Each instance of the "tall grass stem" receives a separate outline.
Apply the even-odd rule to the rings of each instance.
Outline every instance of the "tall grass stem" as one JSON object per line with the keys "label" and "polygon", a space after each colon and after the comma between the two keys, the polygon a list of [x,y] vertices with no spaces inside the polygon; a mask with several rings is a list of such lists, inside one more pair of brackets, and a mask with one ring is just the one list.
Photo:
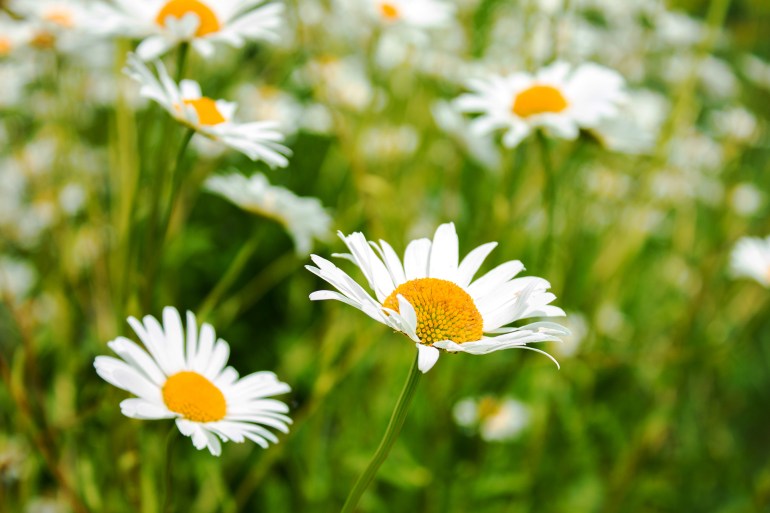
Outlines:
{"label": "tall grass stem", "polygon": [[378,448],[365,471],[359,478],[350,493],[340,513],[353,513],[362,495],[376,475],[377,471],[386,459],[400,432],[421,377],[421,373],[418,368],[418,358],[416,354],[410,371],[392,414],[385,433]]}

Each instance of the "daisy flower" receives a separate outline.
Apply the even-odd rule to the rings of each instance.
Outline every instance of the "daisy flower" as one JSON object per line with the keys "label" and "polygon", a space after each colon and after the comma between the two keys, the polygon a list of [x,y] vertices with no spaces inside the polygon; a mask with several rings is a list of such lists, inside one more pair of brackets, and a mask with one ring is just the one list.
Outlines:
{"label": "daisy flower", "polygon": [[33,35],[28,23],[16,21],[9,18],[0,13],[0,59],[10,56],[14,52],[28,43],[32,40]]}
{"label": "daisy flower", "polygon": [[558,335],[567,335],[569,331],[556,323],[538,322],[519,327],[506,327],[519,319],[565,315],[561,308],[549,305],[556,297],[548,291],[550,285],[546,280],[536,277],[514,277],[525,268],[520,261],[505,262],[477,279],[473,278],[486,257],[497,244],[492,242],[477,247],[458,263],[458,239],[453,222],[438,227],[432,241],[426,238],[414,240],[407,247],[402,262],[387,241],[370,242],[359,232],[346,236],[339,234],[351,253],[335,255],[351,261],[360,269],[374,293],[374,298],[347,274],[327,260],[316,255],[310,255],[316,266],[306,266],[309,270],[336,288],[340,292],[325,290],[312,292],[310,300],[337,300],[358,308],[375,320],[407,335],[418,348],[418,365],[421,372],[427,372],[436,363],[441,350],[479,355],[510,348],[530,349],[544,354],[556,362],[550,355],[526,344],[538,342],[559,340]]}
{"label": "daisy flower", "polygon": [[455,103],[458,109],[465,112],[482,114],[473,121],[473,129],[480,134],[492,132],[498,129],[504,130],[503,145],[509,148],[515,147],[536,128],[541,127],[556,136],[568,139],[576,139],[581,128],[593,128],[602,120],[617,114],[619,105],[625,98],[623,79],[617,72],[592,63],[583,64],[573,69],[569,63],[557,62],[540,70],[534,76],[527,73],[516,73],[506,76],[494,76],[470,81],[468,85],[473,92],[459,97]]}
{"label": "daisy flower", "polygon": [[157,102],[176,120],[210,139],[220,142],[245,154],[253,160],[262,160],[272,167],[284,167],[289,164],[286,155],[290,155],[290,150],[281,144],[284,138],[278,130],[279,123],[274,121],[264,121],[245,123],[238,123],[233,121],[236,104],[222,100],[215,100],[202,95],[200,85],[192,80],[182,80],[179,85],[171,79],[164,65],[159,61],[154,62],[159,76],[157,78],[146,65],[133,54],[129,54],[125,72],[141,85],[140,94]]}
{"label": "daisy flower", "polygon": [[732,274],[738,277],[745,277],[752,278],[765,287],[770,287],[770,236],[764,239],[755,237],[745,237],[740,239],[736,244],[732,252],[730,265]]}
{"label": "daisy flower", "polygon": [[419,28],[432,28],[446,26],[451,20],[454,9],[451,4],[440,0],[369,0],[369,7],[371,15],[379,22],[385,25],[404,25]]}
{"label": "daisy flower", "polygon": [[486,396],[479,399],[467,398],[460,401],[453,408],[453,418],[458,425],[471,431],[478,431],[482,439],[486,441],[505,441],[513,439],[525,429],[530,424],[530,412],[526,405],[512,398],[501,398]]}
{"label": "daisy flower", "polygon": [[240,443],[248,439],[265,448],[272,442],[277,444],[278,438],[265,425],[286,433],[291,420],[287,415],[288,407],[285,403],[268,397],[289,392],[291,387],[278,380],[274,373],[262,371],[240,378],[236,370],[226,365],[230,351],[229,346],[223,339],[217,339],[213,327],[205,323],[198,329],[195,316],[188,311],[185,331],[178,311],[171,306],[163,309],[163,326],[153,316],[145,316],[142,322],[132,317],[127,319],[147,350],[125,337],[119,337],[107,344],[120,358],[99,355],[94,362],[97,373],[106,381],[137,396],[120,402],[122,413],[128,417],[139,419],[176,419],[176,424],[182,434],[191,437],[194,446],[199,449],[206,447],[215,457],[221,454],[221,440]]}
{"label": "daisy flower", "polygon": [[[73,49],[85,43],[85,32],[94,22],[93,13],[88,6],[79,0],[37,0],[33,2],[22,0],[17,0],[10,3],[11,9],[24,17],[24,32],[26,32],[26,42],[39,49]],[[2,42],[0,42],[0,54],[2,54]]]}
{"label": "daisy flower", "polygon": [[309,197],[299,197],[289,190],[279,186],[271,185],[264,175],[258,173],[248,178],[236,172],[228,175],[214,176],[207,179],[204,186],[208,191],[221,196],[243,209],[275,220],[284,225],[294,241],[297,253],[306,256],[312,249],[313,239],[324,240],[330,231],[331,218],[317,198]]}
{"label": "daisy flower", "polygon": [[281,23],[283,5],[279,3],[269,3],[260,6],[264,0],[113,0],[104,9],[105,31],[144,39],[137,48],[138,56],[144,60],[154,59],[181,43],[189,43],[201,56],[210,57],[214,52],[214,43],[225,43],[238,48],[248,40],[274,40],[278,39],[277,30]]}

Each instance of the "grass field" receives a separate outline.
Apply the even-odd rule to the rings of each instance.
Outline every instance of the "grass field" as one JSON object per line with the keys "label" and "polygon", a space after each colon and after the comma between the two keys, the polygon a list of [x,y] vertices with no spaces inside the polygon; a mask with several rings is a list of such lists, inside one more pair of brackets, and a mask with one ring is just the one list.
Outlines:
{"label": "grass field", "polygon": [[[306,270],[311,253],[332,261],[371,293],[357,265],[331,255],[349,251],[336,232],[390,242],[400,258],[411,240],[432,236],[441,223],[455,223],[461,258],[484,242],[498,242],[476,277],[505,262],[521,259],[525,275],[544,278],[566,316],[547,318],[571,330],[562,340],[531,344],[558,359],[560,367],[534,351],[501,351],[479,356],[441,350],[436,365],[420,377],[400,434],[355,512],[492,513],[770,512],[770,250],[735,264],[740,239],[770,236],[770,5],[764,0],[391,0],[286,0],[260,5],[244,0],[100,1],[0,0],[0,509],[1,513],[338,512],[378,447],[416,356],[415,342],[387,325],[342,302],[309,300],[310,293],[334,288]],[[127,317],[162,316],[166,305],[193,314],[229,344],[229,362],[242,376],[268,370],[292,390],[273,397],[287,405],[292,423],[272,444],[222,442],[221,457],[194,446],[171,419],[141,420],[121,415],[121,402],[134,396],[95,372],[95,358],[116,355],[106,344],[120,336],[140,342]],[[516,73],[523,86],[500,107],[462,108],[479,83]],[[557,62],[595,69],[576,96],[533,75]],[[199,83],[204,99],[181,97],[147,97],[159,59],[176,85],[183,78]],[[200,388],[187,387],[180,397],[205,410]],[[197,420],[171,404],[167,386],[162,397],[173,416]],[[610,76],[619,77],[616,95],[604,94]],[[233,122],[227,105],[207,98],[238,103]],[[271,122],[245,132],[247,122]],[[498,122],[481,127],[485,115]]]}

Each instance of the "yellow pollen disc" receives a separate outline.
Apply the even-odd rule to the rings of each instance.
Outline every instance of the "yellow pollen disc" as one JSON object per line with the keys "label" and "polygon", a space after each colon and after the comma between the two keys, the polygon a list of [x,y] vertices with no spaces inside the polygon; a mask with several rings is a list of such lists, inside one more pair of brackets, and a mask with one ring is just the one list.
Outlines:
{"label": "yellow pollen disc", "polygon": [[195,34],[196,37],[202,37],[208,34],[218,32],[221,28],[220,23],[214,11],[205,4],[199,0],[170,0],[165,4],[156,17],[156,23],[161,26],[165,27],[166,19],[169,16],[179,19],[190,13],[195,13],[201,21]]}
{"label": "yellow pollen disc", "polygon": [[224,117],[218,109],[215,100],[205,97],[194,99],[189,99],[183,100],[184,103],[193,107],[198,115],[199,124],[210,126],[217,125],[226,121]]}
{"label": "yellow pollen disc", "polygon": [[161,389],[164,401],[169,410],[180,414],[185,418],[192,421],[204,423],[222,420],[226,414],[226,401],[222,392],[205,377],[195,372],[183,371],[169,377]]}
{"label": "yellow pollen disc", "polygon": [[421,278],[407,281],[393,291],[382,305],[399,312],[397,294],[403,295],[414,308],[417,318],[417,335],[422,343],[428,344],[449,339],[457,344],[481,339],[483,332],[483,319],[469,294],[459,286],[449,281],[435,278]]}
{"label": "yellow pollen disc", "polygon": [[59,8],[53,8],[46,12],[43,18],[47,21],[65,28],[70,28],[74,27],[74,21],[73,16],[71,12],[67,10]]}
{"label": "yellow pollen disc", "polygon": [[385,2],[381,2],[379,6],[382,17],[389,21],[394,21],[400,17],[400,12],[398,8],[391,3]]}
{"label": "yellow pollen disc", "polygon": [[524,118],[535,115],[547,113],[558,113],[567,108],[568,104],[566,100],[560,91],[554,87],[545,85],[535,85],[517,94],[512,109],[517,116]]}
{"label": "yellow pollen disc", "polygon": [[56,43],[56,39],[55,35],[49,32],[45,31],[39,31],[34,34],[30,41],[30,45],[39,49],[45,50],[54,48]]}
{"label": "yellow pollen disc", "polygon": [[484,397],[479,401],[478,408],[478,418],[482,421],[490,418],[495,416],[501,410],[502,404],[497,400],[491,397]]}
{"label": "yellow pollen disc", "polygon": [[9,55],[12,51],[13,47],[11,40],[7,38],[0,36],[0,57]]}

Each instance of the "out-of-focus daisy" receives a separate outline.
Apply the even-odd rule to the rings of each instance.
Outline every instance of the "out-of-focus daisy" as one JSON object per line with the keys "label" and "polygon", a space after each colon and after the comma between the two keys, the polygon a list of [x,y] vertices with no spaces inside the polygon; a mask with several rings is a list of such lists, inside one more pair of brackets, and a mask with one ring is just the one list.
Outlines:
{"label": "out-of-focus daisy", "polygon": [[503,143],[508,148],[515,147],[536,128],[540,127],[560,138],[573,139],[578,136],[580,128],[593,128],[603,119],[617,114],[619,104],[625,99],[623,78],[616,71],[591,63],[583,64],[573,69],[567,62],[556,62],[540,70],[535,74],[522,73],[472,80],[467,84],[473,92],[460,96],[456,101],[456,105],[461,111],[482,114],[473,121],[472,128],[479,133],[487,133],[500,129],[504,130]]}
{"label": "out-of-focus daisy", "polygon": [[105,30],[143,39],[137,48],[138,55],[144,60],[155,59],[180,43],[187,42],[202,56],[209,57],[214,53],[214,43],[225,43],[239,48],[248,40],[277,40],[283,7],[282,3],[268,3],[263,6],[264,0],[113,0],[105,11]]}
{"label": "out-of-focus daisy", "polygon": [[445,26],[451,21],[454,10],[452,4],[439,0],[368,0],[370,11],[373,17],[381,23],[387,25],[405,25],[420,28],[431,28]]}
{"label": "out-of-focus daisy", "polygon": [[330,233],[331,218],[317,198],[307,197],[299,197],[289,190],[282,187],[271,185],[264,175],[257,173],[249,178],[237,173],[227,175],[209,177],[204,184],[206,189],[227,199],[243,209],[275,220],[285,226],[293,240],[298,254],[307,255],[312,249],[313,239],[324,240]]}
{"label": "out-of-focus daisy", "polygon": [[277,437],[263,426],[271,427],[285,433],[291,421],[286,403],[268,397],[289,392],[291,387],[278,380],[274,373],[263,371],[240,378],[236,370],[227,365],[230,349],[226,341],[217,338],[212,326],[205,323],[198,329],[195,317],[191,312],[187,313],[185,330],[178,311],[171,306],[163,309],[163,326],[153,316],[145,316],[142,322],[132,317],[127,320],[145,346],[146,350],[125,337],[119,337],[107,344],[120,358],[99,355],[94,362],[97,373],[109,383],[138,397],[121,401],[122,414],[137,419],[159,419],[174,418],[181,433],[192,438],[193,445],[200,450],[206,446],[213,455],[221,454],[221,440],[240,443],[249,439],[266,449],[268,442],[278,443]]}
{"label": "out-of-focus daisy", "polygon": [[756,215],[762,207],[765,202],[765,194],[752,183],[745,182],[736,185],[730,195],[730,204],[733,210],[741,216],[748,217]]}
{"label": "out-of-focus daisy", "polygon": [[529,425],[530,419],[530,412],[526,405],[512,398],[501,398],[486,396],[479,399],[467,398],[460,401],[453,407],[453,416],[458,425],[472,431],[478,431],[482,439],[486,441],[504,441],[513,439]]}
{"label": "out-of-focus daisy", "polygon": [[70,48],[83,44],[86,37],[86,32],[94,21],[93,13],[87,4],[79,0],[37,0],[33,1],[17,0],[10,3],[11,9],[25,18],[24,24],[27,35],[27,42],[32,46],[43,49],[56,48]]}
{"label": "out-of-focus daisy", "polygon": [[748,237],[741,238],[736,244],[732,252],[730,265],[732,274],[738,277],[745,277],[752,278],[765,287],[770,287],[770,236],[766,238]]}
{"label": "out-of-focus daisy", "polygon": [[236,107],[234,103],[202,96],[200,85],[192,80],[182,80],[179,85],[171,79],[163,64],[159,60],[154,64],[158,72],[158,78],[133,54],[129,54],[126,73],[142,85],[140,94],[157,102],[176,120],[208,138],[218,141],[245,154],[253,160],[262,160],[272,167],[284,167],[289,164],[286,155],[290,154],[290,150],[281,144],[285,137],[277,130],[279,125],[276,121],[264,121],[245,123],[234,122],[233,117]]}
{"label": "out-of-focus daisy", "polygon": [[10,56],[14,52],[28,43],[32,38],[31,26],[27,23],[13,20],[3,15],[0,11],[0,59]]}
{"label": "out-of-focus daisy", "polygon": [[335,287],[339,292],[325,290],[312,292],[310,300],[334,299],[358,308],[374,319],[408,336],[417,345],[419,370],[428,372],[438,359],[441,350],[479,355],[510,348],[528,349],[545,354],[555,362],[549,354],[527,345],[534,342],[552,341],[570,332],[560,325],[549,322],[538,322],[519,327],[506,327],[517,320],[533,317],[564,316],[563,309],[549,305],[556,297],[548,291],[550,285],[546,280],[536,277],[514,277],[525,268],[520,261],[505,262],[474,281],[474,276],[488,254],[498,244],[493,242],[477,247],[459,263],[457,234],[453,222],[438,226],[432,241],[426,238],[414,240],[408,245],[402,262],[389,244],[381,240],[377,243],[368,241],[361,232],[340,236],[350,250],[349,254],[334,255],[351,261],[361,270],[374,294],[374,298],[347,274],[327,260],[316,255],[310,255],[316,266],[306,266],[309,270]]}

